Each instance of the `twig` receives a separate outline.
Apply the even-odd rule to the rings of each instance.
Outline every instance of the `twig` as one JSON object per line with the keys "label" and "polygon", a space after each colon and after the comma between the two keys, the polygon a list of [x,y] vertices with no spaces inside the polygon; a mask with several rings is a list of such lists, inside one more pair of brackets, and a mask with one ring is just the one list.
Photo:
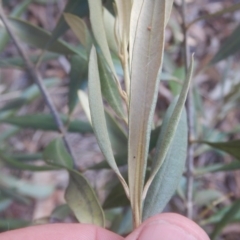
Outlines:
{"label": "twig", "polygon": [[[194,128],[194,116],[193,95],[193,90],[190,86],[189,93],[187,100],[187,114],[188,118],[189,138],[189,143],[187,159],[187,194],[186,192],[187,198],[187,217],[191,219],[193,218],[193,184],[194,178],[193,180],[194,162],[194,145],[192,144],[192,140],[193,140],[195,135]],[[182,0],[182,19],[183,23],[182,23],[184,38],[184,52],[185,68],[186,74],[187,74],[190,61],[189,54],[190,53],[188,45],[188,34],[186,26],[186,5],[185,0]]]}
{"label": "twig", "polygon": [[62,134],[63,140],[67,149],[72,157],[74,166],[76,169],[76,160],[75,158],[72,150],[65,134],[66,132],[64,125],[54,105],[52,100],[45,87],[42,81],[42,79],[39,73],[24,51],[18,40],[12,30],[4,13],[1,4],[0,7],[0,18],[2,21],[6,29],[13,41],[19,53],[23,59],[26,65],[26,68],[29,74],[38,87],[46,103],[49,108],[60,133]]}

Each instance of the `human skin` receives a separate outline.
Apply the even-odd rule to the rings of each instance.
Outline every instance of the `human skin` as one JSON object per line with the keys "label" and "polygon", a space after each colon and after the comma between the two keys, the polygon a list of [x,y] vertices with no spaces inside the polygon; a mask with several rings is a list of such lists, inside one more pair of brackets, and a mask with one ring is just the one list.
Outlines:
{"label": "human skin", "polygon": [[[96,226],[91,225],[79,224],[53,224],[51,225],[45,225],[35,226],[17,230],[10,231],[0,234],[0,239],[3,240],[124,240],[124,238],[113,233],[109,231]],[[210,240],[206,233],[194,222],[184,217],[177,214],[171,213],[164,213],[151,218],[144,222],[140,227],[133,231],[130,235],[125,238],[125,240]]]}

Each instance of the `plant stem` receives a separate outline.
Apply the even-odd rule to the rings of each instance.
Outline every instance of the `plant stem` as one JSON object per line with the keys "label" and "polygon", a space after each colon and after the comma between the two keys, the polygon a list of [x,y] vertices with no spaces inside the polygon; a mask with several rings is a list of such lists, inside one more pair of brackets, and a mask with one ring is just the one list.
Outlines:
{"label": "plant stem", "polygon": [[4,13],[1,4],[0,7],[0,18],[2,21],[6,29],[13,41],[20,55],[23,59],[26,65],[26,68],[30,76],[38,87],[46,103],[49,108],[51,113],[58,128],[58,130],[62,136],[66,147],[68,151],[72,157],[74,166],[76,169],[76,160],[74,156],[73,152],[69,143],[66,136],[66,131],[63,123],[57,111],[56,107],[55,107],[51,98],[44,85],[41,77],[40,74],[34,66],[24,51],[17,38],[10,26],[6,17]]}
{"label": "plant stem", "polygon": [[[190,87],[186,105],[187,107],[188,126],[189,130],[189,142],[187,158],[187,193],[186,191],[187,199],[187,217],[191,219],[193,218],[193,185],[194,177],[193,179],[194,165],[194,145],[192,142],[195,136],[194,125],[194,116],[193,95],[193,91],[192,87]],[[184,38],[184,51],[185,71],[187,76],[188,69],[190,62],[190,53],[188,43],[188,34],[186,26],[186,5],[185,0],[182,0],[182,23]]]}

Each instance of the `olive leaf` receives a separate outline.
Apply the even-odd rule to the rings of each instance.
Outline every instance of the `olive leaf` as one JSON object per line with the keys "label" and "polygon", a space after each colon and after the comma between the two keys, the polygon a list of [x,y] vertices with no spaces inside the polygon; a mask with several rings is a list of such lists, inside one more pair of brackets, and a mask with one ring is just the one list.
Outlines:
{"label": "olive leaf", "polygon": [[115,34],[115,22],[116,20],[114,16],[105,8],[103,8],[103,18],[104,24],[106,35],[107,40],[110,50],[114,52],[116,54],[118,54],[118,46]]}
{"label": "olive leaf", "polygon": [[172,115],[169,121],[164,137],[164,141],[162,141],[160,146],[159,147],[159,153],[157,153],[157,158],[152,168],[152,172],[144,188],[143,196],[143,200],[144,199],[147,193],[149,187],[154,178],[162,165],[163,164],[172,142],[175,133],[177,129],[178,124],[181,117],[182,111],[184,109],[184,105],[186,100],[192,77],[194,64],[193,55],[191,61],[187,77],[183,85],[182,90],[179,97],[176,105]]}
{"label": "olive leaf", "polygon": [[92,41],[90,34],[85,22],[80,18],[79,17],[69,13],[64,13],[64,17],[66,21],[71,28],[74,33],[77,37],[81,44],[88,50],[90,50],[91,49]]}
{"label": "olive leaf", "polygon": [[[130,200],[134,214],[135,227],[139,225],[141,221],[142,203],[142,193],[145,176],[148,151],[152,120],[157,98],[159,80],[158,76],[158,72],[161,71],[164,47],[165,26],[166,18],[166,1],[134,1],[133,5],[132,14],[137,16],[139,15],[137,23],[133,24],[131,31],[135,32],[134,45],[129,47],[132,48],[131,73],[130,102],[129,121],[129,141],[128,158],[129,178]],[[135,5],[137,4],[142,5],[141,7]]]}
{"label": "olive leaf", "polygon": [[65,194],[65,198],[68,204],[74,213],[79,222],[82,223],[94,224],[99,226],[104,227],[105,223],[103,210],[102,209],[93,190],[86,179],[83,175],[75,171],[70,171],[69,174],[70,175],[69,184],[66,190]]}
{"label": "olive leaf", "polygon": [[116,77],[116,75],[114,65],[112,60],[111,55],[109,48],[106,34],[105,29],[103,17],[103,13],[102,2],[101,0],[88,0],[90,11],[90,19],[93,33],[98,44],[111,70]]}
{"label": "olive leaf", "polygon": [[90,109],[92,124],[99,146],[103,154],[111,167],[116,173],[124,188],[127,195],[129,190],[127,184],[119,171],[118,167],[114,158],[113,152],[107,128],[106,120],[105,116],[101,90],[99,73],[98,68],[98,64],[97,55],[95,47],[92,48],[90,56],[89,69],[89,99]]}
{"label": "olive leaf", "polygon": [[132,5],[131,1],[127,0],[117,0],[115,1],[116,5],[117,12],[116,33],[117,37],[118,35],[119,49],[119,54],[122,65],[124,72],[124,77],[126,90],[129,95],[130,89],[130,76],[129,59],[128,48],[129,42],[130,26],[130,22]]}
{"label": "olive leaf", "polygon": [[[176,190],[183,173],[185,165],[187,152],[188,136],[187,118],[185,109],[183,109],[175,132],[174,132],[172,141],[171,141],[168,152],[160,169],[153,180],[149,189],[144,203],[143,216],[143,220],[161,212],[164,208]],[[153,161],[154,163],[157,161],[162,150],[161,147],[162,143],[166,140],[165,138],[167,129],[176,106],[178,98],[176,98],[171,104],[165,115],[161,128],[161,132],[157,144],[155,157]],[[153,170],[155,167],[153,163],[153,165]]]}
{"label": "olive leaf", "polygon": [[66,169],[69,173],[69,183],[65,193],[65,198],[69,206],[74,213],[79,222],[83,223],[94,224],[103,227],[105,226],[104,214],[99,202],[93,190],[88,182],[84,176],[80,173],[74,170],[73,169],[73,161],[66,149],[61,138],[59,138],[52,141],[46,148],[43,155],[46,162],[54,166],[58,166]]}
{"label": "olive leaf", "polygon": [[[47,42],[50,38],[51,37],[51,33],[41,28],[22,20],[15,18],[9,18],[8,20],[11,25],[14,32],[21,40],[30,45],[41,49],[44,49]],[[57,40],[54,45],[48,48],[48,52],[49,51],[62,54],[78,54],[82,57],[85,58],[85,53],[84,53],[80,50],[62,40]]]}

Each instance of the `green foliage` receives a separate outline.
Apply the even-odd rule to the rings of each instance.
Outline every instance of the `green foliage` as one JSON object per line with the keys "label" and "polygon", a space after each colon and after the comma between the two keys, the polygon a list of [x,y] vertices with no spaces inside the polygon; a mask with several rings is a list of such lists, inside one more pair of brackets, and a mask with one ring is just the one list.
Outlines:
{"label": "green foliage", "polygon": [[[187,188],[183,175],[187,156],[188,140],[195,143],[195,155],[200,158],[212,147],[220,158],[208,166],[197,167],[194,171],[195,181],[193,188],[194,195],[193,202],[198,212],[204,208],[212,212],[212,216],[201,215],[196,219],[201,225],[213,225],[212,239],[216,239],[228,224],[239,221],[239,199],[219,210],[214,204],[227,197],[217,189],[205,189],[199,176],[207,176],[214,173],[240,170],[240,140],[227,140],[235,136],[235,130],[227,134],[215,129],[211,125],[218,125],[224,114],[228,113],[230,108],[238,104],[239,96],[239,82],[231,91],[224,95],[224,83],[221,98],[224,111],[216,114],[216,121],[206,126],[202,122],[205,104],[196,83],[192,91],[193,97],[193,107],[197,110],[192,116],[186,115],[185,104],[194,72],[193,57],[188,68],[174,61],[171,53],[180,47],[178,40],[172,46],[165,47],[166,28],[169,21],[169,30],[177,32],[175,37],[181,36],[179,21],[171,17],[173,0],[150,1],[116,0],[112,1],[90,0],[68,0],[64,9],[51,32],[31,23],[25,15],[21,18],[31,4],[39,4],[46,7],[58,1],[24,0],[12,9],[12,1],[3,1],[3,6],[11,9],[7,20],[15,37],[20,45],[24,45],[27,56],[33,65],[31,70],[42,76],[44,89],[39,90],[39,86],[30,79],[17,93],[17,97],[11,97],[12,90],[0,73],[1,87],[1,94],[9,100],[2,102],[0,108],[0,230],[3,231],[32,225],[30,221],[17,218],[2,218],[11,206],[16,203],[30,208],[33,200],[49,198],[55,189],[53,185],[36,184],[23,177],[22,172],[31,173],[63,170],[68,173],[69,181],[65,191],[66,203],[56,207],[46,219],[52,222],[63,222],[73,216],[81,223],[93,224],[103,227],[110,221],[109,228],[122,236],[127,234],[148,218],[162,212],[176,192],[183,202],[181,206],[167,205],[182,213],[186,201],[185,192]],[[91,165],[85,163],[81,152],[75,153],[79,146],[69,146],[68,137],[69,133],[86,138],[94,134],[104,159],[99,163]],[[6,28],[0,27],[0,53],[4,55],[0,60],[0,70],[17,69],[22,72],[30,70],[26,60],[12,51],[8,52],[10,36]],[[233,56],[239,50],[240,30],[239,25],[227,38],[211,61],[212,65]],[[107,193],[101,207],[98,196],[101,195],[99,186],[88,179],[89,171],[103,171],[112,169],[115,174],[106,184],[105,189]],[[59,62],[66,72],[66,81],[58,78],[48,78],[47,69]],[[61,101],[56,111],[42,110],[43,100],[49,107],[59,93],[55,89],[61,89]],[[193,117],[197,139],[188,139],[187,117]],[[48,140],[31,152],[31,146],[41,133],[48,136]],[[33,130],[37,132],[26,144],[23,138],[19,148],[13,144],[24,135],[32,134]],[[231,162],[220,162],[225,155],[221,152],[229,154],[236,159]],[[65,33],[70,29],[74,34],[78,43]],[[169,105],[166,112],[162,110],[167,98]],[[159,97],[159,90],[165,93],[166,99]],[[43,91],[51,92],[51,99],[47,98]],[[56,115],[63,124],[60,128],[56,120]],[[205,17],[192,22],[188,28],[198,21],[209,18]],[[196,60],[197,70],[202,66]],[[158,97],[161,106],[156,108]],[[230,11],[229,7],[223,14]],[[82,118],[82,112],[87,116]]]}

